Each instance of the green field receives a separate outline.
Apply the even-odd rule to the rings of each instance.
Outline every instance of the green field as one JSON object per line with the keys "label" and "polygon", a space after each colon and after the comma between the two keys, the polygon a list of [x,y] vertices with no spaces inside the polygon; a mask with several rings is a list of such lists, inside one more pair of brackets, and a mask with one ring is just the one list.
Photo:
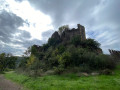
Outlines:
{"label": "green field", "polygon": [[29,89],[30,90],[120,90],[120,67],[119,65],[115,71],[114,70],[115,74],[113,75],[106,75],[92,76],[84,77],[86,76],[78,77],[74,74],[62,75],[58,76],[60,75],[53,75],[40,77],[36,78],[30,77],[20,74],[16,74],[15,72],[11,72],[4,74],[6,78],[18,83],[24,86],[24,87]]}

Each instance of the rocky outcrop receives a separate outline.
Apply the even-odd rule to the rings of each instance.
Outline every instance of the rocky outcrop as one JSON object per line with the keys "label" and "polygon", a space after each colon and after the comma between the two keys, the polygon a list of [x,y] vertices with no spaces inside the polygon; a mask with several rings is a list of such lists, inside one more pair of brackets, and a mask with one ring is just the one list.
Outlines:
{"label": "rocky outcrop", "polygon": [[42,46],[37,45],[33,45],[34,48],[36,48],[36,50],[40,52],[44,50],[43,49]]}
{"label": "rocky outcrop", "polygon": [[52,35],[51,39],[52,38],[54,38],[58,40],[60,39],[60,36],[56,30]]}

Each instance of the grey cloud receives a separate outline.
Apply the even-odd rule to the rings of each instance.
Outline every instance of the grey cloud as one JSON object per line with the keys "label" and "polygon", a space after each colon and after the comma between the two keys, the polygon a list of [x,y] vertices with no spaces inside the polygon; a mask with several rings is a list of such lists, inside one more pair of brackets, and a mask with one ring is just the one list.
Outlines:
{"label": "grey cloud", "polygon": [[31,38],[31,34],[28,32],[24,30],[20,30],[17,32],[21,34],[18,36],[18,37],[22,39],[27,38],[25,39],[30,39]]}
{"label": "grey cloud", "polygon": [[17,2],[21,2],[25,0],[23,0],[14,0]]}
{"label": "grey cloud", "polygon": [[18,48],[12,47],[8,45],[4,45],[4,47],[0,47],[0,53],[12,53],[14,55],[22,55],[20,54],[24,52],[24,50],[20,48]]}
{"label": "grey cloud", "polygon": [[7,42],[7,43],[12,40],[9,39],[13,36],[11,35],[15,33],[19,30],[17,28],[20,26],[22,26],[24,22],[21,18],[12,13],[9,13],[5,11],[2,11],[0,14],[0,36],[4,37],[1,39],[3,42]]}
{"label": "grey cloud", "polygon": [[27,31],[18,29],[21,25],[22,27],[24,22],[25,24],[25,21],[21,18],[20,17],[15,15],[15,14],[5,11],[1,11],[3,12],[0,12],[0,45],[1,45],[0,49],[0,53],[4,52],[7,53],[13,53],[15,55],[19,55],[23,54],[24,50],[30,46],[34,44],[36,44],[40,45],[44,42],[42,40],[32,39],[31,41],[31,34],[28,32]]}
{"label": "grey cloud", "polygon": [[[120,5],[120,0],[83,0],[28,0],[32,6],[46,14],[50,16],[52,16],[51,17],[53,21],[53,25],[58,28],[60,26],[64,24],[75,24],[79,23],[85,26],[86,30],[87,36],[93,38],[97,40],[101,43],[103,50],[106,53],[108,53],[108,49],[116,49],[120,50],[119,44],[120,44],[119,36],[120,32],[120,9],[119,11]],[[92,31],[92,35],[91,33]]]}
{"label": "grey cloud", "polygon": [[115,0],[117,1],[111,0],[112,1],[106,0],[102,3],[102,4],[104,8],[100,10],[101,11],[97,13],[99,14],[97,14],[100,21],[105,21],[109,23],[109,22],[117,24],[120,23],[120,18],[119,20],[120,16],[120,9],[119,11],[120,5],[120,0]]}
{"label": "grey cloud", "polygon": [[[120,33],[120,9],[119,11],[120,5],[119,7],[120,3],[120,0],[115,0],[117,1],[111,0],[112,1],[106,0],[104,0],[99,7],[99,9],[98,14],[97,12],[94,16],[95,20],[94,27],[96,27],[95,32],[100,32],[97,37],[97,34],[96,36],[97,40],[101,42],[102,44],[102,46],[101,47],[106,50],[103,50],[108,53],[108,49],[113,49],[120,50],[120,39],[119,41],[120,35],[119,37]],[[98,36],[101,35],[101,37]],[[105,33],[104,35],[102,34]]]}
{"label": "grey cloud", "polygon": [[[76,0],[28,0],[33,7],[39,10],[48,15],[52,18],[53,23],[52,23],[55,28],[57,28],[62,25],[64,24],[68,24],[70,25],[74,24],[75,28],[76,26],[76,24],[79,23],[85,26],[86,30],[87,36],[93,38],[97,40],[101,43],[103,51],[106,53],[108,53],[108,49],[113,49],[120,50],[120,42],[119,38],[120,30],[120,9],[119,11],[120,5],[120,0]],[[2,50],[6,52],[10,51],[11,52],[15,53],[16,52],[20,54],[23,52],[23,49],[18,48],[14,48],[7,45],[6,44],[1,44],[1,43],[7,43],[7,44],[12,43],[16,45],[21,45],[21,47],[26,48],[34,44],[38,44],[40,45],[44,43],[49,38],[53,31],[52,30],[48,30],[48,31],[42,33],[43,40],[38,40],[36,39],[30,40],[31,36],[29,32],[23,30],[23,31],[18,29],[18,27],[23,25],[24,21],[19,17],[12,13],[9,13],[5,11],[4,11],[0,13],[0,16],[0,45],[2,45]],[[20,35],[14,38],[18,40],[13,40],[13,34],[15,35],[16,33],[20,33]],[[24,1],[22,0],[14,0],[18,2]]]}
{"label": "grey cloud", "polygon": [[92,1],[86,0],[29,0],[29,1],[31,4],[33,6],[40,10],[44,13],[50,15],[53,21],[53,26],[54,24],[56,28],[57,27],[61,25],[62,24],[67,23],[65,24],[72,22],[80,22],[78,23],[82,22],[81,23],[90,15],[94,8],[94,7],[100,3],[100,0],[90,0]]}
{"label": "grey cloud", "polygon": [[20,26],[22,26],[24,21],[19,17],[12,13],[8,13],[7,11],[3,10],[0,14],[0,26],[7,26],[5,25],[12,27],[12,28],[16,28]]}
{"label": "grey cloud", "polygon": [[51,36],[54,32],[54,30],[49,30],[44,32],[43,31],[42,36],[44,41],[45,41],[49,40],[47,39],[51,37]]}

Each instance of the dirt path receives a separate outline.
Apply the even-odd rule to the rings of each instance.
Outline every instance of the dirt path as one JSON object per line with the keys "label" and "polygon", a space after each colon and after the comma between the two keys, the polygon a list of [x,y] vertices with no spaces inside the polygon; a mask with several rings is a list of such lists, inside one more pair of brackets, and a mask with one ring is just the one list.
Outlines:
{"label": "dirt path", "polygon": [[6,80],[3,75],[0,75],[0,90],[23,90],[22,87],[14,83],[9,80]]}

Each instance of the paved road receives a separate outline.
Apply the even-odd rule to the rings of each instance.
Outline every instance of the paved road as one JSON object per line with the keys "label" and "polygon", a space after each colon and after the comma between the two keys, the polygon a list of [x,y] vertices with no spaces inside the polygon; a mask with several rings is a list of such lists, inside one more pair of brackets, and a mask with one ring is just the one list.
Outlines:
{"label": "paved road", "polygon": [[3,75],[0,75],[0,90],[22,90],[22,87],[14,83],[9,80],[6,80]]}

